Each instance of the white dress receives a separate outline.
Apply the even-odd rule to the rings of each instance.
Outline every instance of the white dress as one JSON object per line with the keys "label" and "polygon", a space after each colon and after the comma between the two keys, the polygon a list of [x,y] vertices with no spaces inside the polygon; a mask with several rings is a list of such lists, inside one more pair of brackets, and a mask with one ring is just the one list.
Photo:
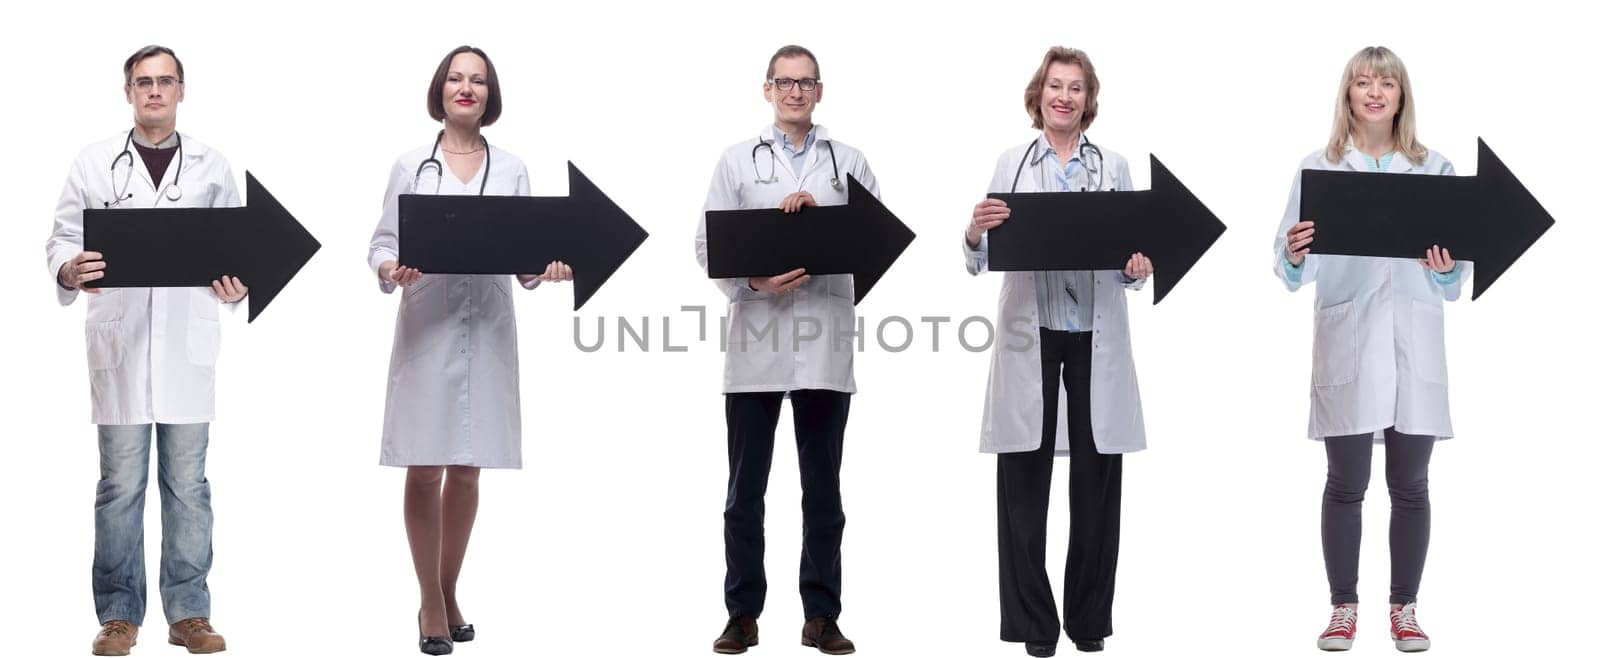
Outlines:
{"label": "white dress", "polygon": [[[509,275],[445,275],[424,273],[420,282],[404,288],[396,324],[389,371],[380,463],[387,466],[464,465],[488,468],[521,468],[521,439],[517,336],[511,289],[517,282]],[[399,157],[391,173],[380,222],[371,239],[369,261],[375,273],[383,261],[399,259],[398,196],[405,193],[477,195],[485,173],[483,165],[469,183],[463,183],[445,165],[439,177],[431,165],[417,178],[418,167],[432,152],[432,144]],[[530,195],[527,171],[523,163],[513,155],[490,146],[486,196]],[[380,288],[387,294],[396,287],[380,280]]]}

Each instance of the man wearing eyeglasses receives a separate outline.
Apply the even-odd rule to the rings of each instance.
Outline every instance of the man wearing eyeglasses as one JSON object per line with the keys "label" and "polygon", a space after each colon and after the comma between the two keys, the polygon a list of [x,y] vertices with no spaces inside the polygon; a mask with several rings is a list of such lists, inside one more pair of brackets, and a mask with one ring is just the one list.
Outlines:
{"label": "man wearing eyeglasses", "polygon": [[[852,349],[857,339],[852,275],[808,275],[803,268],[770,276],[715,280],[728,299],[724,385],[729,471],[724,517],[726,572],[724,590],[729,619],[713,647],[717,653],[741,653],[758,642],[757,619],[762,612],[767,585],[764,570],[764,498],[783,398],[790,399],[800,467],[804,529],[799,585],[805,616],[801,643],[831,655],[853,653],[854,645],[839,631],[842,532],[845,524],[839,482],[844,433],[854,386]],[[806,221],[805,207],[846,204],[847,176],[853,176],[876,197],[878,185],[861,152],[830,139],[826,130],[811,120],[824,91],[815,55],[801,46],[784,46],[770,58],[762,93],[773,108],[774,124],[762,128],[755,137],[727,148],[717,164],[703,210],[780,209],[798,222]],[[707,267],[706,228],[703,211],[695,245],[700,266]]]}
{"label": "man wearing eyeglasses", "polygon": [[134,128],[83,150],[72,165],[56,209],[53,232],[45,247],[59,303],[70,306],[80,291],[89,293],[86,325],[92,420],[98,427],[100,474],[94,506],[95,542],[91,584],[101,628],[91,645],[94,655],[129,655],[145,615],[146,595],[143,524],[153,424],[155,436],[162,515],[160,590],[170,643],[185,646],[191,654],[224,651],[225,640],[211,628],[207,578],[212,562],[212,514],[205,470],[209,423],[213,419],[215,366],[220,346],[219,302],[235,307],[248,291],[238,277],[224,276],[207,288],[89,288],[113,266],[100,253],[83,251],[83,210],[93,208],[236,207],[242,205],[227,161],[217,152],[175,130],[176,111],[184,96],[184,68],[171,49],[150,45],[135,52],[124,64],[124,94],[134,110]]}

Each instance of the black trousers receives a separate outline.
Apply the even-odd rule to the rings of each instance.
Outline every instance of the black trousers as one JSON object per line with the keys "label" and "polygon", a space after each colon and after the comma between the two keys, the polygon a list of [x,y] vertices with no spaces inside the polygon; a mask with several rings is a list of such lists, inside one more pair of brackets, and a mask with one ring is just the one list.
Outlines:
{"label": "black trousers", "polygon": [[[793,414],[802,489],[803,537],[799,576],[799,588],[806,618],[823,617],[836,618],[840,613],[841,567],[841,542],[845,521],[839,487],[842,447],[851,395],[830,390],[798,390],[789,392]],[[764,567],[764,499],[784,392],[727,394],[725,402],[728,436],[729,477],[724,516],[724,534],[726,561],[725,602],[730,617],[746,615],[756,619],[763,610],[767,585]]]}
{"label": "black trousers", "polygon": [[[1102,639],[1112,634],[1111,615],[1119,541],[1122,456],[1099,454],[1094,443],[1090,418],[1091,332],[1058,332],[1040,328],[1044,426],[1039,448],[1030,452],[998,454],[998,489],[999,571],[1002,641],[1056,643],[1062,627],[1073,641]],[[1067,390],[1068,417],[1070,523],[1062,613],[1065,625],[1059,621],[1045,564],[1048,508],[1057,432],[1058,377]]]}

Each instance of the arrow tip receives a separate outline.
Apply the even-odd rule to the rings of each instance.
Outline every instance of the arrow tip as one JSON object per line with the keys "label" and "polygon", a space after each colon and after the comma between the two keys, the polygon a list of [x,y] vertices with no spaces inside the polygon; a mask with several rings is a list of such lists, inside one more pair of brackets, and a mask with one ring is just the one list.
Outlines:
{"label": "arrow tip", "polygon": [[253,322],[319,249],[320,244],[275,198],[255,176],[246,170],[246,206],[253,225],[250,230],[253,240],[249,271],[240,272],[239,276],[250,287],[248,322]]}
{"label": "arrow tip", "polygon": [[1501,218],[1495,222],[1495,230],[1500,232],[1490,253],[1485,253],[1474,259],[1473,288],[1472,300],[1476,300],[1554,224],[1554,219],[1483,140],[1479,136],[1477,179],[1480,183],[1480,203],[1492,209],[1491,216]]}
{"label": "arrow tip", "polygon": [[1159,253],[1147,253],[1158,269],[1154,283],[1153,304],[1159,304],[1184,277],[1226,230],[1226,226],[1152,153],[1150,157],[1151,171],[1151,189],[1161,208],[1162,220],[1168,226],[1166,248]]}
{"label": "arrow tip", "polygon": [[869,258],[853,276],[854,302],[859,304],[915,238],[915,234],[900,220],[852,174],[847,173],[847,204],[862,214],[861,245]]}
{"label": "arrow tip", "polygon": [[569,264],[573,265],[574,285],[574,311],[579,310],[622,265],[647,238],[649,234],[569,160],[568,164],[569,184],[569,198],[582,209],[582,241],[586,243],[580,246],[573,258],[569,259]]}

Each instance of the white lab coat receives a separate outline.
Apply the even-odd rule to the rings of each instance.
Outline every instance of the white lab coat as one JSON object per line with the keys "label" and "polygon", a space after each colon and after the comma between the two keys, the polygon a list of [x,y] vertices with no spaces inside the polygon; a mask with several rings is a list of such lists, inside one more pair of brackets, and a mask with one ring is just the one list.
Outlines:
{"label": "white lab coat", "polygon": [[[765,392],[820,389],[854,393],[853,361],[856,339],[846,333],[856,331],[852,274],[817,275],[795,290],[777,297],[750,289],[746,278],[715,280],[729,301],[725,330],[724,393]],[[764,127],[757,137],[730,146],[719,160],[710,185],[696,236],[696,256],[703,270],[707,265],[706,210],[776,209],[785,196],[803,190],[811,193],[818,206],[844,205],[847,201],[847,176],[854,176],[874,197],[880,196],[877,182],[860,151],[830,139],[824,126],[816,125],[814,141],[797,175],[781,143],[774,143],[775,158],[763,147],[752,162],[752,152],[759,141],[773,142],[773,127]],[[831,186],[834,170],[828,153],[831,148],[837,161],[839,188]],[[757,166],[762,176],[769,179],[776,170],[777,182],[757,182]],[[799,333],[818,338],[797,343],[797,317]],[[792,221],[806,221],[806,209],[792,216]]]}
{"label": "white lab coat", "polygon": [[[219,301],[209,287],[111,288],[88,296],[86,335],[91,394],[91,422],[98,424],[182,424],[208,422],[214,419],[215,368],[220,348]],[[56,209],[53,233],[45,245],[51,284],[63,306],[72,304],[80,292],[63,288],[55,281],[62,266],[83,251],[83,209],[102,209],[120,193],[133,195],[119,204],[117,208],[176,208],[237,207],[242,205],[229,164],[221,154],[188,135],[182,135],[181,198],[174,203],[163,196],[178,172],[178,157],[169,164],[158,189],[133,145],[126,148],[132,155],[131,179],[124,157],[113,182],[112,163],[123,151],[129,133],[124,132],[82,150],[71,166]],[[116,271],[114,254],[106,260],[107,272]]]}
{"label": "white lab coat", "polygon": [[[1473,265],[1458,260],[1459,277],[1448,287],[1438,285],[1428,268],[1416,259],[1307,254],[1298,284],[1286,277],[1284,258],[1287,228],[1300,220],[1301,178],[1297,171],[1288,204],[1274,242],[1274,271],[1292,291],[1316,281],[1315,315],[1309,436],[1314,439],[1370,433],[1382,441],[1384,428],[1393,427],[1400,433],[1448,438],[1453,434],[1449,414],[1443,326],[1442,299],[1457,300]],[[1420,166],[1396,152],[1386,173],[1454,175],[1452,163],[1433,150]],[[1360,154],[1352,145],[1339,163],[1327,162],[1321,150],[1306,157],[1299,166],[1300,170],[1370,171]]]}
{"label": "white lab coat", "polygon": [[[1028,452],[1039,448],[1042,438],[1044,413],[1040,361],[1038,313],[1034,272],[1005,272],[1001,287],[979,450],[986,453]],[[1144,450],[1146,443],[1141,401],[1131,348],[1125,287],[1139,289],[1144,279],[1126,284],[1120,270],[1099,270],[1094,273],[1090,399],[1092,434],[1099,454],[1119,454]],[[1012,184],[1029,143],[1008,150],[999,158],[988,192],[993,193],[1046,191],[1044,153],[1047,146],[1041,133],[1013,191]],[[1103,150],[1103,190],[1133,190],[1127,160],[1110,150]],[[1056,414],[1056,456],[1068,455],[1068,411],[1066,386],[1058,379],[1054,385],[1060,389]],[[982,236],[978,250],[963,248],[969,273],[976,275],[988,270],[987,235]]]}
{"label": "white lab coat", "polygon": [[[521,435],[517,331],[511,289],[517,280],[507,275],[451,275],[423,273],[421,281],[404,288],[396,323],[389,371],[380,464],[391,466],[432,465],[467,465],[488,468],[521,468]],[[385,260],[399,260],[399,194],[477,195],[485,173],[482,165],[471,181],[463,184],[445,164],[441,180],[431,165],[416,183],[418,167],[432,152],[432,144],[401,156],[393,167],[384,200],[382,215],[370,243],[369,263],[375,273]],[[490,146],[489,182],[483,194],[491,196],[530,195],[527,167],[514,155]],[[380,290],[391,294],[396,286],[379,279]]]}

